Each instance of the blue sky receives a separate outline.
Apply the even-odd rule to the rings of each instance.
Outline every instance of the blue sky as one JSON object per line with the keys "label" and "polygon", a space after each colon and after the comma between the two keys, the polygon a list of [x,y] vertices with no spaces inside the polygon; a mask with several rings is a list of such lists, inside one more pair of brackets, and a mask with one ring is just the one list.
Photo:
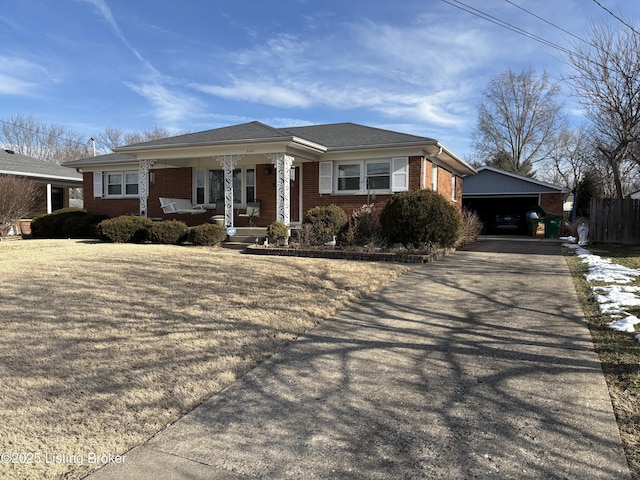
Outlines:
{"label": "blue sky", "polygon": [[[524,69],[547,70],[555,80],[568,70],[560,51],[472,15],[441,0],[208,0],[0,0],[0,120],[18,112],[62,125],[89,138],[110,127],[136,131],[158,126],[184,131],[197,131],[256,120],[278,127],[348,121],[436,138],[465,158],[472,152],[471,137],[476,120],[478,102],[491,77],[509,68],[519,73]],[[550,23],[575,35],[582,36],[591,21],[623,26],[593,0],[462,0],[466,4],[553,43],[566,46],[571,36]],[[615,14],[635,22],[640,14],[640,1],[598,0]]]}

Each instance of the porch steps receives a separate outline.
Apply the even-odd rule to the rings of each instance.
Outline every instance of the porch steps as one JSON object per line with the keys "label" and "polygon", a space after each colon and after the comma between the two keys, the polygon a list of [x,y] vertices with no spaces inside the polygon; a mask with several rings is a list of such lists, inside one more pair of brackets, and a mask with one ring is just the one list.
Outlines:
{"label": "porch steps", "polygon": [[267,235],[267,229],[262,227],[236,227],[236,235],[227,238],[226,242],[223,242],[222,247],[231,249],[244,250],[249,245],[253,245],[257,243],[262,243]]}

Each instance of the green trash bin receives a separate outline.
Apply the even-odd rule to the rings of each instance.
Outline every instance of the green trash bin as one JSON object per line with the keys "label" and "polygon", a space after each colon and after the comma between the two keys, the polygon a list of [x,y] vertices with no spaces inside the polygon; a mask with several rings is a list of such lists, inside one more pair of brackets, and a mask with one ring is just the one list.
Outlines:
{"label": "green trash bin", "polygon": [[545,233],[544,238],[557,238],[560,236],[561,222],[562,218],[559,216],[551,214],[547,214],[544,219],[545,229]]}

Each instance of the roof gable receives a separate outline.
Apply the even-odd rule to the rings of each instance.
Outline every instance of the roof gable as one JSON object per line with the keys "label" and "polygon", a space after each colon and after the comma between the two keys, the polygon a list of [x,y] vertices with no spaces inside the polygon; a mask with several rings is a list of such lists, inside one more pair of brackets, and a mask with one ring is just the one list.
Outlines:
{"label": "roof gable", "polygon": [[553,192],[568,192],[567,188],[560,186],[551,184],[527,177],[522,176],[492,167],[486,166],[479,168],[476,174],[464,177],[464,187],[463,196],[480,195],[519,194],[535,194]]}
{"label": "roof gable", "polygon": [[83,176],[71,168],[65,167],[55,163],[45,161],[28,156],[16,153],[11,153],[11,150],[0,149],[0,174],[16,175],[30,178],[51,179],[69,181],[81,181]]}

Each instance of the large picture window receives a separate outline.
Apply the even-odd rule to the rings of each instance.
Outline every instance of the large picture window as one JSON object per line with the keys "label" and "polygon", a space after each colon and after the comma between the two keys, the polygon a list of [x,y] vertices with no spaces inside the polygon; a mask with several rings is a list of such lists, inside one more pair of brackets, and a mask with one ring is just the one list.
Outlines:
{"label": "large picture window", "polygon": [[[225,195],[224,180],[224,170],[209,170],[209,204],[215,204],[217,200],[224,199]],[[234,204],[242,204],[242,169],[234,169],[233,176]]]}

